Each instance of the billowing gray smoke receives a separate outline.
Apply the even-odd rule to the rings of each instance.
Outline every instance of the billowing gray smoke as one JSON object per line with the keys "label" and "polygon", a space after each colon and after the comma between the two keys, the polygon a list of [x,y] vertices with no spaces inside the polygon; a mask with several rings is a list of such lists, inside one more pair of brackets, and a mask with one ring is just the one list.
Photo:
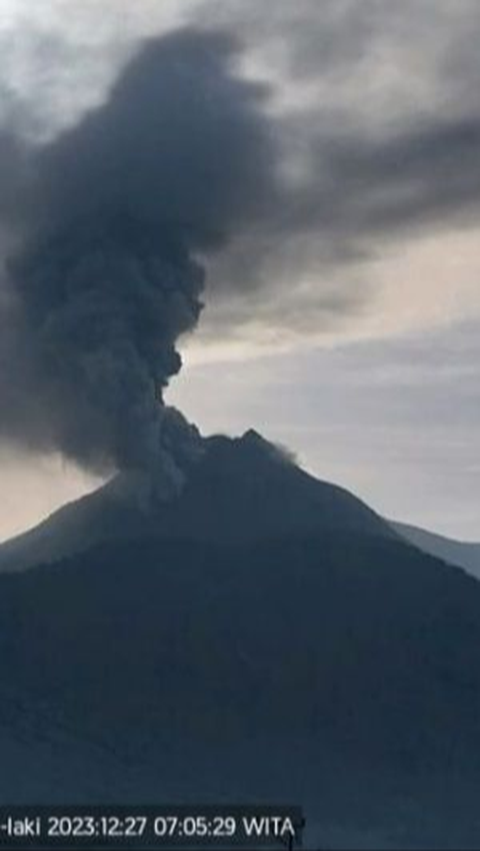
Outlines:
{"label": "billowing gray smoke", "polygon": [[7,262],[1,303],[0,382],[0,434],[38,450],[58,449],[73,460],[94,469],[145,470],[153,472],[160,491],[175,486],[201,442],[196,429],[163,403],[163,389],[182,364],[175,346],[179,336],[193,329],[201,312],[204,271],[196,258],[200,252],[219,249],[246,218],[253,219],[258,205],[268,196],[274,160],[262,107],[264,96],[262,89],[239,78],[235,71],[235,45],[228,37],[184,30],[147,44],[122,74],[107,103],[48,146],[27,150],[5,138],[2,176],[9,185],[10,204],[1,203],[0,216],[14,233],[3,232],[17,245]]}
{"label": "billowing gray smoke", "polygon": [[[404,236],[477,223],[480,209],[480,121],[478,113],[419,114],[415,104],[398,123],[370,108],[371,125],[363,120],[363,104],[352,112],[350,93],[342,110],[310,100],[280,107],[278,97],[239,74],[237,44],[230,36],[197,28],[219,17],[217,4],[203,10],[195,28],[186,28],[144,45],[115,84],[105,104],[54,141],[36,148],[24,140],[31,123],[6,94],[0,101],[0,252],[8,259],[0,291],[0,437],[40,451],[58,450],[91,469],[149,472],[159,491],[175,489],[203,444],[196,430],[163,402],[165,385],[180,367],[177,339],[194,328],[201,312],[204,275],[199,258],[209,261],[209,294],[215,297],[223,330],[253,318],[259,327],[285,328],[302,335],[362,307],[361,264]],[[319,84],[334,79],[363,79],[362,64],[368,53],[375,80],[377,55],[371,22],[378,19],[378,4],[322,2],[277,3],[273,17],[270,6],[232,0],[222,5],[224,23],[242,34],[249,57],[286,54],[286,79],[306,76],[311,91],[326,89]],[[380,4],[388,45],[398,22],[387,2]],[[352,287],[344,270],[353,267]]]}

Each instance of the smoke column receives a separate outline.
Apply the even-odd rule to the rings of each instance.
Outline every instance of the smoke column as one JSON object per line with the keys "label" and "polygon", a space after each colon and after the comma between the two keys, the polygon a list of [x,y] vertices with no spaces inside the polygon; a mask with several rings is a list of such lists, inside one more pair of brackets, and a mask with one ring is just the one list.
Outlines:
{"label": "smoke column", "polygon": [[221,249],[244,220],[252,220],[271,191],[275,158],[264,113],[265,90],[240,78],[235,71],[236,46],[230,38],[185,29],[148,43],[131,62],[113,88],[105,105],[83,118],[81,123],[41,149],[5,142],[15,179],[2,161],[12,203],[0,207],[5,239],[13,232],[15,248],[7,259],[0,303],[0,436],[41,451],[56,449],[82,465],[96,470],[149,471],[161,495],[180,487],[184,471],[202,445],[197,430],[163,402],[163,391],[182,364],[176,346],[179,336],[194,329],[201,313],[204,271],[197,257]]}

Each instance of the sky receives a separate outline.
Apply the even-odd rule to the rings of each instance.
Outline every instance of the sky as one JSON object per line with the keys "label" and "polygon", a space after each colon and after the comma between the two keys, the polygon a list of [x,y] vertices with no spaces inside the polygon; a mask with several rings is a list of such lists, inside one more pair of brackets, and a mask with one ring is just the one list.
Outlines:
{"label": "sky", "polygon": [[[38,0],[34,7],[25,0],[0,0],[1,117],[4,127],[14,123],[28,140],[52,140],[107,98],[112,83],[145,39],[185,23],[231,31],[246,45],[238,61],[241,75],[270,89],[266,107],[282,145],[284,180],[297,188],[252,228],[237,229],[226,249],[204,258],[207,274],[205,306],[198,329],[180,342],[184,365],[166,396],[204,431],[237,434],[252,426],[294,451],[301,463],[318,477],[345,485],[384,515],[467,540],[480,540],[479,394],[480,255],[480,9],[476,0],[410,0],[398,5],[385,0],[306,0],[262,5],[246,1],[218,3],[156,2]],[[60,504],[96,486],[101,479],[57,454],[42,454],[4,442],[0,446],[1,503],[0,540],[29,527]]]}

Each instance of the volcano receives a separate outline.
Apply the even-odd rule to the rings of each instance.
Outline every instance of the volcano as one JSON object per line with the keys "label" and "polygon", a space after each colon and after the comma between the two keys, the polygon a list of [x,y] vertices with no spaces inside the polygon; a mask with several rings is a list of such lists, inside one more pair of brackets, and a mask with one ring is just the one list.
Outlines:
{"label": "volcano", "polygon": [[478,807],[480,732],[480,583],[462,571],[409,545],[365,505],[343,489],[315,480],[259,435],[251,431],[240,438],[211,437],[181,496],[150,511],[136,499],[134,485],[122,478],[63,510],[37,529],[3,548],[18,567],[39,562],[33,568],[0,575],[0,745],[2,749],[0,799],[8,803],[70,803],[295,803],[304,807],[307,822],[306,847],[479,848],[480,840]]}
{"label": "volcano", "polygon": [[296,534],[348,531],[381,537],[391,537],[396,534],[389,525],[362,502],[344,489],[313,478],[289,459],[287,455],[251,429],[238,439],[216,436],[204,440],[204,452],[200,462],[193,468],[180,495],[168,502],[153,504],[144,501],[142,483],[137,476],[119,475],[96,492],[62,508],[34,529],[0,546],[0,570],[18,570],[77,553],[103,541],[148,536],[229,543]]}

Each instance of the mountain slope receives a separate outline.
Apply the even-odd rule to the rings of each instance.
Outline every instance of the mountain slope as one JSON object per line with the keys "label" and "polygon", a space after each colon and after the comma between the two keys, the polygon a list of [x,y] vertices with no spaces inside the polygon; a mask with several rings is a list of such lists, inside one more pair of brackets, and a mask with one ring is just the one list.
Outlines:
{"label": "mountain slope", "polygon": [[72,773],[76,779],[75,796],[70,800],[80,803],[84,800],[100,800],[106,788],[110,788],[113,795],[127,797],[136,784],[124,761],[118,760],[113,752],[99,742],[90,741],[72,726],[64,723],[58,705],[45,700],[36,702],[19,690],[2,687],[0,691],[0,749],[1,759],[0,782],[0,800],[2,804],[32,805],[40,788],[45,800],[62,804],[63,791],[71,781]]}
{"label": "mountain slope", "polygon": [[395,536],[390,526],[362,502],[343,489],[317,480],[284,457],[269,443],[251,430],[239,439],[216,437],[205,440],[205,453],[201,462],[193,469],[181,494],[176,500],[146,510],[144,496],[141,492],[141,482],[137,492],[127,477],[119,477],[95,493],[64,507],[34,529],[0,546],[0,572],[22,569],[44,562],[49,562],[86,549],[105,540],[134,537],[145,534],[213,541],[240,541],[283,534],[317,534],[339,530],[358,532],[383,537]]}
{"label": "mountain slope", "polygon": [[480,580],[480,544],[462,542],[444,537],[410,525],[392,522],[392,526],[398,534],[418,548],[427,553],[454,565],[461,567],[473,576]]}
{"label": "mountain slope", "polygon": [[134,501],[124,499],[112,481],[93,493],[62,507],[34,528],[11,539],[0,545],[0,572],[25,569],[38,564],[50,562],[88,548],[105,540],[134,536],[143,532],[152,531],[150,524]]}
{"label": "mountain slope", "polygon": [[0,774],[0,801],[139,803],[166,801],[283,801],[304,804],[310,829],[307,847],[480,847],[478,806],[480,734],[480,584],[465,573],[408,545],[386,522],[348,492],[310,477],[252,431],[239,439],[209,438],[203,460],[194,468],[179,499],[147,510],[140,483],[119,478],[89,497],[66,507],[33,531],[0,548],[0,563],[10,571],[44,561],[41,569],[0,574],[0,744],[4,777]]}
{"label": "mountain slope", "polygon": [[[112,755],[120,769],[125,792],[110,786],[104,769],[91,800],[138,802],[161,800],[262,801],[283,800],[305,804],[308,822],[320,826],[306,847],[332,846],[341,829],[357,839],[369,836],[368,847],[480,847],[478,791],[480,780],[480,584],[467,575],[396,540],[350,532],[219,544],[146,538],[107,544],[52,567],[0,576],[0,670],[3,687],[27,698],[30,713],[47,706],[55,725],[43,755],[45,773],[49,772],[59,725],[85,743],[86,760],[95,774],[100,752]],[[31,767],[36,754],[26,749],[15,754],[16,780],[10,784],[10,796],[42,802],[78,800],[86,785],[72,773],[62,772],[62,786],[46,788]]]}

